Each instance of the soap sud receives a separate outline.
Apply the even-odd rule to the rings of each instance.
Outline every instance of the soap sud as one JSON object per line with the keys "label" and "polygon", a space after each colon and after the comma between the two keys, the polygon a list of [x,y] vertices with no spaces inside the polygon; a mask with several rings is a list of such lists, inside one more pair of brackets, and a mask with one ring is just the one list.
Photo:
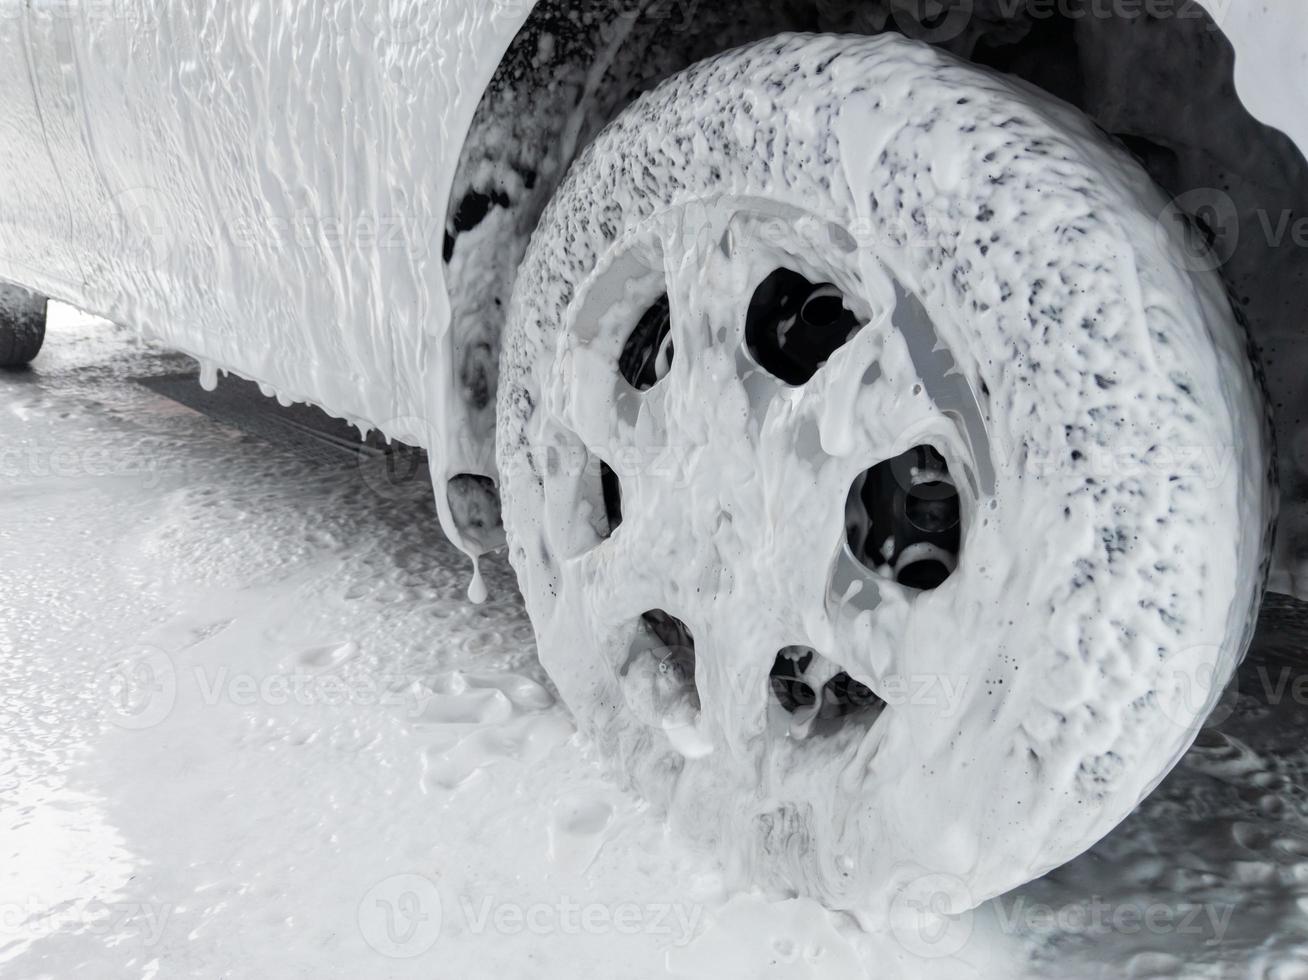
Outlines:
{"label": "soap sud", "polygon": [[[1289,625],[1284,637],[1266,630],[1240,683],[1239,704],[1131,816],[1080,860],[953,921],[900,921],[914,932],[864,931],[850,918],[784,894],[734,891],[713,856],[691,848],[634,795],[601,779],[533,657],[529,624],[501,559],[484,560],[494,599],[474,610],[464,603],[464,558],[444,541],[420,501],[379,499],[341,472],[245,439],[126,380],[185,369],[185,360],[138,349],[124,329],[56,318],[44,360],[29,376],[0,377],[5,434],[20,445],[108,446],[133,474],[164,452],[170,463],[152,483],[140,476],[69,480],[0,471],[0,585],[14,615],[7,623],[15,648],[0,663],[8,719],[0,735],[0,834],[12,851],[0,872],[0,971],[12,976],[140,976],[151,962],[182,963],[199,975],[498,976],[593,977],[757,978],[754,968],[833,979],[855,959],[864,974],[892,980],[1097,980],[1140,972],[1159,977],[1294,976],[1308,948],[1308,921],[1302,913],[1308,857],[1308,708],[1288,695],[1267,705],[1258,669],[1279,646],[1295,657],[1303,642],[1303,608],[1273,601],[1267,618]],[[402,687],[396,706],[204,703],[192,682],[197,669],[263,677],[270,669]],[[175,669],[177,704],[150,728],[121,729],[105,719],[98,678],[120,651],[137,643],[161,650]],[[440,933],[421,955],[392,959],[369,945],[386,923],[360,917],[365,899],[390,898],[407,874],[431,883],[443,909]],[[613,917],[619,908],[659,909],[633,932],[555,928],[510,934],[467,927],[487,899],[514,909],[557,908],[563,898]],[[1173,909],[1171,931],[1088,932],[1077,913],[1098,900],[1113,910]],[[554,746],[543,755],[496,754],[490,736],[538,724]],[[1235,909],[1222,939],[1178,928],[1187,903]],[[413,713],[428,696],[496,705],[483,725],[469,709],[421,724]],[[429,778],[442,739],[452,747],[482,732],[448,770],[485,762],[451,787]],[[171,506],[178,499],[241,502],[239,516],[218,506]],[[967,942],[949,956],[941,944],[963,931]]]}
{"label": "soap sud", "polygon": [[[686,833],[724,852],[734,882],[793,889],[879,923],[906,877],[940,871],[960,878],[973,905],[1074,857],[1118,823],[1184,752],[1209,701],[1181,709],[1170,685],[1213,645],[1222,651],[1217,680],[1229,674],[1248,642],[1274,515],[1266,421],[1242,334],[1216,277],[1183,271],[1178,242],[1153,235],[1164,199],[1140,168],[1066,104],[898,38],[794,37],[765,42],[697,65],[640,100],[590,145],[546,212],[515,284],[500,391],[499,463],[511,551],[547,668],[600,753]],[[943,587],[919,598],[856,570],[858,605],[841,608],[822,589],[841,562],[843,501],[854,474],[923,442],[937,445],[965,495],[966,537],[958,567]],[[767,671],[776,650],[802,641],[874,689],[889,675],[966,673],[972,681],[956,713],[909,701],[827,746],[777,737],[764,718]],[[731,351],[751,285],[780,265],[840,286],[867,325],[801,390],[775,393]],[[642,609],[665,608],[695,632],[699,715],[669,725],[628,709],[616,672]],[[682,485],[639,471],[624,482],[622,524],[607,537],[588,529],[573,484],[543,466],[544,447],[587,445],[598,455],[668,441],[693,447]],[[666,269],[674,307],[725,329],[715,337],[680,330],[670,374],[633,404],[615,370],[621,323],[633,324]],[[1135,438],[1232,447],[1235,462],[1216,481],[1116,473],[1089,483],[1091,447],[1122,442],[1123,428]],[[927,167],[944,143],[970,160],[941,190]],[[1025,474],[1022,447],[1061,452],[1065,465]],[[918,214],[931,220],[924,237],[896,245],[895,232]],[[695,751],[682,753],[664,730],[696,733]],[[921,343],[925,319],[938,342]],[[873,362],[881,380],[861,384]]]}
{"label": "soap sud", "polygon": [[[472,413],[456,391],[460,351],[495,348],[499,339],[483,317],[453,315],[482,282],[465,252],[448,271],[438,257],[450,202],[473,185],[493,128],[465,155],[463,139],[506,49],[533,12],[534,3],[450,2],[434,13],[417,0],[350,1],[303,13],[270,9],[254,16],[240,3],[218,4],[198,25],[186,10],[161,7],[135,17],[90,17],[66,44],[41,46],[32,71],[7,77],[18,93],[5,134],[21,167],[8,194],[11,233],[4,242],[0,273],[260,382],[283,402],[308,401],[367,427],[401,412],[428,419],[436,487],[455,472],[492,473],[489,410]],[[1235,86],[1249,111],[1308,147],[1303,60],[1308,11],[1303,5],[1200,0],[1235,47]],[[357,229],[402,216],[397,247],[367,249],[362,238],[338,248],[262,248],[250,231],[291,227],[305,202],[293,189],[308,187],[317,221],[327,228]],[[44,12],[26,7],[0,24],[0,49],[14,66],[28,63],[32,35],[51,26]],[[584,106],[597,118],[568,121],[569,138],[580,143],[626,92],[619,84]],[[899,2],[847,5],[861,31],[874,13],[907,29],[921,28]],[[614,74],[625,78],[629,60],[647,57],[648,45],[610,45]],[[526,230],[572,150],[562,148],[552,173],[541,172]],[[1290,541],[1308,519],[1307,484],[1296,478]],[[979,15],[966,23],[967,37],[943,39],[965,52],[991,5],[965,3]],[[1295,588],[1294,554],[1286,548],[1279,563],[1281,588]],[[491,109],[530,117],[509,91]],[[541,37],[532,54],[538,59],[558,53],[560,39]],[[510,271],[523,242],[519,229],[502,249]],[[611,35],[584,5],[575,16],[597,34]],[[302,150],[326,139],[336,150],[306,158]],[[570,63],[564,91],[587,81]],[[336,136],[368,131],[378,138],[353,144]],[[660,69],[677,67],[663,43],[658,46]],[[732,44],[740,28],[733,23],[719,43]],[[513,170],[494,157],[501,183]],[[61,200],[55,215],[36,202]],[[675,41],[704,44],[689,31]],[[152,108],[143,131],[139,106]],[[824,15],[846,5],[822,3]]]}

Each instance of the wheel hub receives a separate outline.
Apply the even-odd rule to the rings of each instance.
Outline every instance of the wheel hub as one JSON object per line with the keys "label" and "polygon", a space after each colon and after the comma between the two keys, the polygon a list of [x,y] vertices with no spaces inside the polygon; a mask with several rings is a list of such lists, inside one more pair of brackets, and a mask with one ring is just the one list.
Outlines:
{"label": "wheel hub", "polygon": [[[901,306],[893,282],[850,247],[850,235],[820,218],[750,201],[721,200],[666,213],[634,233],[576,301],[557,379],[546,397],[552,412],[551,438],[573,467],[559,478],[560,507],[586,515],[566,565],[564,594],[587,594],[577,641],[599,643],[620,681],[626,708],[692,759],[720,749],[753,757],[799,739],[842,732],[852,746],[870,737],[900,674],[910,672],[915,597],[943,586],[958,565],[968,505],[951,474],[974,471],[961,405],[942,405],[929,396],[895,311]],[[919,345],[939,355],[934,337]]]}

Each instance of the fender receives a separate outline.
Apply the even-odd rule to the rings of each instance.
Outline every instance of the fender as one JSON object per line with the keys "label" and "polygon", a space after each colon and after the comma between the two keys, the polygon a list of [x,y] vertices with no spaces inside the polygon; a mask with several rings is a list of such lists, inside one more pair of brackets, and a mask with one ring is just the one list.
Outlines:
{"label": "fender", "polygon": [[[0,0],[0,227],[0,276],[117,321],[198,358],[208,379],[220,369],[257,381],[268,395],[317,404],[332,414],[428,450],[440,519],[450,538],[473,554],[495,546],[493,412],[499,330],[518,257],[567,164],[604,124],[643,91],[692,61],[781,30],[899,30],[984,61],[1003,49],[1005,10],[1028,15],[1043,0],[953,0],[967,15],[953,34],[913,19],[910,0],[867,0],[719,5],[686,0],[346,0],[310,5],[124,0],[77,6],[54,0]],[[1308,142],[1308,7],[1243,0],[1199,0],[1212,23],[1176,16],[1164,29],[1221,29],[1234,52],[1213,62],[1212,93],[1229,73],[1247,111],[1227,142],[1257,141],[1269,168],[1289,174],[1276,201],[1238,202],[1245,211],[1305,211],[1303,149]],[[1272,587],[1308,595],[1308,513],[1308,455],[1297,446],[1308,394],[1298,389],[1301,324],[1249,310],[1246,318],[1267,362],[1282,451],[1283,522]],[[1119,133],[1175,195],[1212,185],[1194,173],[1168,174],[1168,146],[1151,163],[1149,137],[1113,125],[1115,106],[1082,104],[1108,130]],[[1308,286],[1283,275],[1288,298],[1304,308]],[[1077,27],[1092,43],[1105,24],[1091,17]],[[994,67],[1030,76],[1032,67],[1015,59]]]}

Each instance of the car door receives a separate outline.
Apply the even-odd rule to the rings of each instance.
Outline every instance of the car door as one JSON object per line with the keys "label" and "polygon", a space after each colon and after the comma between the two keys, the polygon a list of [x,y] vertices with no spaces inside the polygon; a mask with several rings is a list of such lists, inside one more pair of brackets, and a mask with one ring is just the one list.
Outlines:
{"label": "car door", "polygon": [[65,198],[72,262],[60,265],[72,301],[138,327],[216,367],[234,370],[286,398],[318,402],[340,416],[370,420],[390,417],[395,383],[392,339],[384,304],[396,264],[384,249],[389,217],[380,117],[367,110],[386,96],[376,60],[357,50],[357,33],[317,4],[254,4],[230,0],[197,3],[93,0],[41,19],[33,31],[39,109]]}
{"label": "car door", "polygon": [[69,238],[69,202],[56,165],[50,122],[44,116],[39,93],[60,84],[52,53],[54,20],[58,10],[47,0],[0,0],[0,259],[0,261],[0,277],[49,292],[53,283],[78,280],[80,272]]}

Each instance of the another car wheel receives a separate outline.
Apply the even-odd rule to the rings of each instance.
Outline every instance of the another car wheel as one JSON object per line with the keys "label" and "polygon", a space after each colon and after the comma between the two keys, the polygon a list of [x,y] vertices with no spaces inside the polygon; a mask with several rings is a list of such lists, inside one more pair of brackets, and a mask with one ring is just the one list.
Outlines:
{"label": "another car wheel", "polygon": [[0,283],[0,368],[20,367],[27,364],[38,355],[44,341],[47,306],[46,298],[23,288],[5,283]]}

